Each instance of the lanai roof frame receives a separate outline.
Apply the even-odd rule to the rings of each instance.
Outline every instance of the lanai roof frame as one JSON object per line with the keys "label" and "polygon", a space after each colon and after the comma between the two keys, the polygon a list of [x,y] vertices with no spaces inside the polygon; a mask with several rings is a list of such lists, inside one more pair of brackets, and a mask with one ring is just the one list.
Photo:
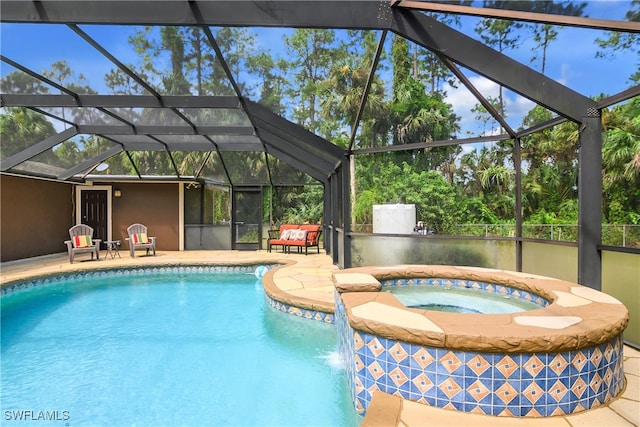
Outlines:
{"label": "lanai roof frame", "polygon": [[[44,1],[4,0],[1,22],[32,23],[61,23],[79,31],[77,25],[114,23],[135,25],[238,26],[377,29],[385,33],[390,31],[407,38],[440,55],[454,72],[458,63],[559,114],[562,118],[551,122],[570,120],[581,124],[583,131],[580,184],[600,188],[601,139],[599,135],[599,111],[604,105],[640,95],[640,87],[636,86],[600,102],[596,102],[475,41],[415,9],[426,9],[434,11],[447,5],[439,2],[383,1],[334,1],[304,2],[236,1],[231,8],[228,2],[212,1],[128,1],[126,10],[111,1],[84,2],[80,8],[76,1]],[[123,134],[146,134],[162,141],[161,134],[205,135],[212,143],[212,150],[219,154],[222,150],[215,143],[215,136],[239,132],[258,139],[263,146],[263,151],[292,164],[309,175],[325,184],[338,173],[342,173],[338,187],[345,186],[344,166],[349,154],[367,151],[360,150],[352,151],[352,141],[345,151],[328,142],[309,134],[305,129],[246,100],[226,70],[237,95],[223,98],[171,97],[154,93],[150,96],[128,98],[100,95],[80,95],[64,89],[65,95],[26,95],[2,94],[2,106],[51,107],[92,107],[113,113],[108,107],[129,107],[135,103],[152,108],[167,108],[183,122],[180,126],[143,127],[124,122],[118,129]],[[236,108],[247,114],[251,124],[245,127],[215,129],[199,127],[180,113],[179,108],[212,108],[212,104],[225,108]],[[118,134],[113,127],[83,126],[73,123],[75,130],[67,130],[0,162],[1,172],[15,172],[12,168],[60,142],[66,137],[82,133],[111,135],[115,140]],[[597,258],[597,240],[579,241],[581,280],[598,285],[598,271],[590,267]],[[583,236],[599,235],[599,216],[588,213],[598,202],[598,196],[585,194],[580,197],[581,228],[588,231]],[[599,23],[580,17],[576,22],[564,19],[566,25],[591,26],[634,32],[640,31],[640,26],[635,23]],[[57,175],[58,179],[74,180],[78,171],[85,170],[90,161]],[[510,11],[508,19],[528,20],[540,19],[521,12]],[[512,140],[524,134],[503,126]],[[483,15],[498,17],[499,12],[481,9]],[[285,130],[270,126],[271,121],[278,121]],[[451,13],[470,13],[474,11],[461,8]],[[94,160],[104,161],[105,151]],[[215,39],[208,33],[208,37],[215,48]],[[13,59],[2,57],[3,62],[11,63]],[[342,211],[348,218],[348,206]],[[120,143],[122,150],[126,151],[126,144]],[[114,147],[108,154],[119,152]]]}

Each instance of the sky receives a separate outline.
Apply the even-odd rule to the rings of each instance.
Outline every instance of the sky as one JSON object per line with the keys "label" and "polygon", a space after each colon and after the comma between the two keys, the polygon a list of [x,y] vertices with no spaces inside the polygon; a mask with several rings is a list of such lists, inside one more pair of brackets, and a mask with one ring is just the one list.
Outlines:
{"label": "sky", "polygon": [[[557,40],[552,43],[548,52],[546,75],[562,84],[587,96],[594,96],[604,93],[611,95],[630,87],[629,77],[640,68],[640,52],[615,55],[610,58],[596,59],[595,37],[608,38],[607,32],[575,28],[560,28]],[[96,51],[87,48],[88,44],[65,26],[50,26],[43,32],[43,26],[20,24],[1,24],[0,29],[0,47],[4,56],[21,63],[37,72],[50,68],[53,62],[64,59],[70,64],[73,70],[80,70],[92,87],[97,88],[104,87],[104,71],[114,68],[113,64]],[[117,59],[126,64],[136,61],[128,42],[132,27],[96,26],[82,26],[80,27],[111,52]],[[475,134],[493,132],[476,120],[471,110],[478,101],[463,87],[447,87],[447,100],[461,119],[461,132],[459,137],[465,137],[468,132]],[[630,7],[631,1],[601,0],[588,2],[586,13],[588,17],[603,19],[623,19]],[[516,128],[520,125],[522,116],[534,106],[532,102],[511,92],[507,92],[507,120],[512,127]],[[268,29],[258,29],[259,34],[258,43],[270,49],[273,55],[286,56],[282,36],[291,30]],[[486,97],[498,97],[498,85],[471,72],[468,77]],[[523,44],[515,51],[508,54],[517,60],[528,65],[532,55],[530,34],[523,34]],[[0,65],[1,76],[15,70],[3,62]],[[464,32],[477,39],[471,23]],[[533,69],[539,70],[539,64],[532,64]],[[108,93],[105,88],[100,93]]]}
{"label": "sky", "polygon": [[[596,58],[597,47],[595,38],[605,39],[609,37],[608,32],[581,28],[557,27],[558,37],[551,45],[547,53],[546,76],[586,96],[592,97],[602,94],[612,95],[630,87],[631,83],[629,77],[640,69],[640,49],[636,53],[616,54],[608,58]],[[466,89],[462,88],[455,89],[449,88],[447,100],[462,119],[462,127],[480,130],[485,130],[475,119],[469,111],[476,104],[476,100],[468,96]],[[626,1],[601,0],[587,2],[586,13],[588,17],[600,19],[623,19],[632,2]],[[521,119],[533,107],[534,103],[509,91],[506,98],[508,115],[507,122],[516,129],[521,123]],[[532,35],[523,34],[523,42],[520,48],[515,51],[510,51],[509,55],[520,62],[540,72],[540,63],[529,63],[532,56]],[[499,86],[480,76],[475,76],[470,79],[485,96],[498,97]],[[491,129],[486,129],[486,133],[491,133]]]}

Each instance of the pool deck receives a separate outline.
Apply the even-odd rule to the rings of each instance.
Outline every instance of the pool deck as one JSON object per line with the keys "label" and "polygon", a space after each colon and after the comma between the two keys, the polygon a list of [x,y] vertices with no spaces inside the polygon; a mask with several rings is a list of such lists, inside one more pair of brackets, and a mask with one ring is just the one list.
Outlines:
{"label": "pool deck", "polygon": [[[75,264],[70,264],[66,253],[9,262],[0,264],[0,284],[57,274],[98,269],[107,269],[123,267],[140,267],[171,264],[217,264],[224,265],[270,263],[286,263],[287,265],[274,273],[273,282],[278,289],[289,296],[291,302],[299,299],[307,304],[314,300],[320,307],[333,303],[333,287],[332,274],[338,270],[330,257],[322,253],[305,255],[260,251],[158,251],[157,256],[138,256],[132,260],[127,251],[122,251],[121,257],[113,259],[102,251],[100,261],[90,261],[88,254],[77,257]],[[595,409],[572,415],[541,418],[526,418],[496,417],[458,412],[431,407],[382,393],[375,393],[362,424],[367,427],[384,426],[412,427],[425,425],[434,426],[546,426],[598,426],[640,426],[640,351],[624,346],[624,366],[626,386],[622,394],[607,404]]]}

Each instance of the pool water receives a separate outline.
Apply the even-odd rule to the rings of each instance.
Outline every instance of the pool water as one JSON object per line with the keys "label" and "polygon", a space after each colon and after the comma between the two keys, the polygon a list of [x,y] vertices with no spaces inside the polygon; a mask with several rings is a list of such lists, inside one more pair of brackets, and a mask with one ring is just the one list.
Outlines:
{"label": "pool water", "polygon": [[392,293],[392,294],[407,307],[439,311],[463,313],[475,313],[490,314],[522,312],[542,308],[533,302],[510,296],[504,296],[496,293],[468,288],[450,287],[440,287],[425,285],[423,286],[395,286],[382,288]]}
{"label": "pool water", "polygon": [[265,303],[261,282],[252,274],[194,272],[81,279],[10,293],[2,297],[1,376],[2,413],[25,410],[54,412],[69,419],[57,425],[131,425],[318,426],[353,426],[361,422],[351,403],[345,372],[338,361],[335,325],[306,320],[275,311]]}

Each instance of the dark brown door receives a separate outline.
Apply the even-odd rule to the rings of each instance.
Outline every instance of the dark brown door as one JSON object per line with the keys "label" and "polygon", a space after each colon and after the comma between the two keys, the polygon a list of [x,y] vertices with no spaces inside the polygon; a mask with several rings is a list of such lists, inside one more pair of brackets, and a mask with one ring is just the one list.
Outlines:
{"label": "dark brown door", "polygon": [[93,238],[100,239],[104,242],[107,240],[107,190],[83,190],[80,195],[81,205],[80,213],[81,217],[81,223],[89,226],[94,229],[94,234]]}

